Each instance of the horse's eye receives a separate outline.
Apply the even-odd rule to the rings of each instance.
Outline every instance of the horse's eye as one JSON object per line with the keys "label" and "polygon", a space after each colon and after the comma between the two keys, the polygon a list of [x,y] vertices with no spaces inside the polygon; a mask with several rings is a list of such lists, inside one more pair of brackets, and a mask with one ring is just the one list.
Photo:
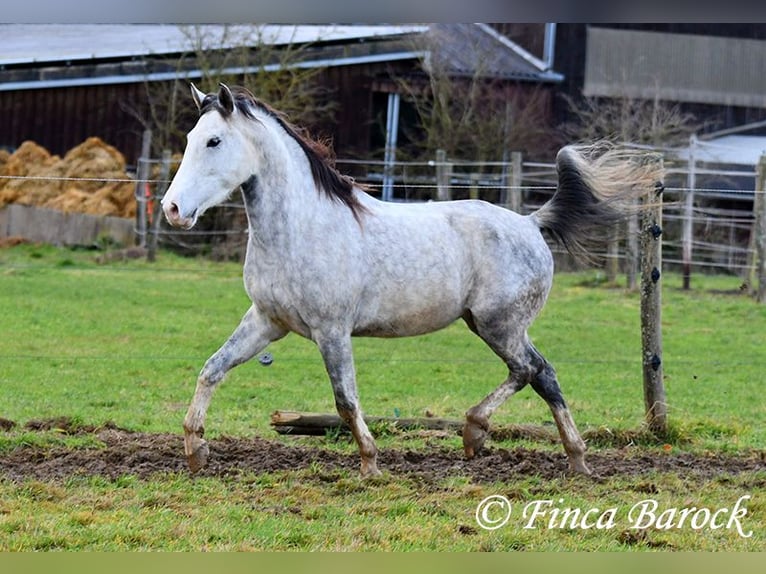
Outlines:
{"label": "horse's eye", "polygon": [[216,137],[211,137],[207,142],[207,146],[208,148],[212,148],[217,147],[220,143],[220,138]]}

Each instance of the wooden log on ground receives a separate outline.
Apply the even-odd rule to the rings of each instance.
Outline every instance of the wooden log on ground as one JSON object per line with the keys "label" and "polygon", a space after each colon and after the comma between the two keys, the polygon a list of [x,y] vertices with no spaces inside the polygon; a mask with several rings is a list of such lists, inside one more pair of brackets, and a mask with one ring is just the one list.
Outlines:
{"label": "wooden log on ground", "polygon": [[[349,427],[337,414],[301,412],[286,410],[278,410],[271,414],[271,425],[277,433],[287,435],[323,436],[330,432],[350,432]],[[441,430],[460,435],[465,421],[431,417],[405,418],[365,416],[364,420],[369,425],[385,425],[401,430]],[[496,440],[526,439],[559,442],[558,433],[543,427],[532,425],[509,425],[490,429],[490,437]]]}
{"label": "wooden log on ground", "polygon": [[[350,430],[345,422],[337,414],[301,412],[278,410],[271,414],[271,425],[280,434],[324,435],[327,431],[338,430]],[[368,425],[385,424],[403,430],[423,429],[428,430],[439,430],[462,431],[463,422],[459,421],[430,417],[416,418],[372,417],[365,417],[365,421]]]}

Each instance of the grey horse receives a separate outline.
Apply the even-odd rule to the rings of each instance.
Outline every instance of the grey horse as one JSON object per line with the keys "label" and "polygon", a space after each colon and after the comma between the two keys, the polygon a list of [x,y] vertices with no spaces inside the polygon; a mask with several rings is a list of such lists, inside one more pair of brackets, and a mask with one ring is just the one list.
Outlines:
{"label": "grey horse", "polygon": [[470,458],[480,450],[488,434],[490,416],[507,399],[528,384],[549,404],[572,471],[589,474],[584,455],[586,448],[563,397],[554,369],[528,339],[527,330],[546,302],[554,275],[553,257],[544,236],[545,231],[574,253],[587,255],[595,236],[625,218],[636,196],[652,188],[658,177],[656,165],[615,147],[566,146],[557,153],[558,186],[553,198],[535,212],[525,216],[483,201],[469,200],[412,204],[381,202],[336,170],[325,147],[305,136],[279,113],[244,89],[221,86],[217,93],[204,94],[192,85],[192,95],[201,115],[189,134],[182,162],[161,204],[169,224],[189,230],[202,213],[241,189],[250,227],[244,273],[245,287],[252,304],[231,336],[203,365],[184,424],[186,456],[192,472],[205,466],[210,452],[203,437],[205,416],[215,388],[230,369],[254,357],[273,341],[293,332],[314,341],[322,355],[333,390],[337,411],[350,428],[360,451],[362,476],[378,474],[376,444],[364,420],[358,395],[352,347],[353,336],[400,337],[430,333],[461,319],[506,363],[509,377],[467,413],[463,434],[464,454]]}

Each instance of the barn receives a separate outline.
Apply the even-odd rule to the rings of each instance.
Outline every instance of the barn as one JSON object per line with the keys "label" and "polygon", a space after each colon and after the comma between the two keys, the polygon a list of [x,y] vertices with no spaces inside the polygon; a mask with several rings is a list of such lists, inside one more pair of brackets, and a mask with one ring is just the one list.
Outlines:
{"label": "barn", "polygon": [[[187,27],[163,24],[135,25],[31,25],[9,24],[0,26],[5,45],[0,63],[0,147],[13,150],[25,140],[33,140],[58,155],[92,136],[97,136],[118,148],[132,164],[141,152],[142,116],[147,116],[148,86],[158,83],[198,79],[206,74],[198,53],[217,52],[224,63],[224,54],[235,46],[249,41],[253,54],[268,47],[274,61],[266,64],[254,57],[252,66],[219,64],[230,74],[273,71],[286,64],[280,59],[288,50],[301,49],[290,65],[321,70],[317,78],[337,102],[333,120],[317,127],[333,140],[338,156],[363,157],[385,145],[386,130],[407,116],[406,101],[401,108],[393,105],[400,76],[427,81],[422,65],[439,61],[454,75],[470,75],[483,65],[486,74],[524,91],[540,85],[551,88],[563,79],[545,60],[520,47],[502,32],[502,28],[479,24],[397,25],[286,25],[240,26],[211,25]],[[553,104],[550,89],[546,89],[545,108]],[[425,46],[426,38],[439,38]]]}

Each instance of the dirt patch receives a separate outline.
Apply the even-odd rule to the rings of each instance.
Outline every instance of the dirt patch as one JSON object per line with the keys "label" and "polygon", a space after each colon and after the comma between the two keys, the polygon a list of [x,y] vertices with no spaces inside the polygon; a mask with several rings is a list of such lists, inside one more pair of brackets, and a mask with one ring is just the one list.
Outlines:
{"label": "dirt patch", "polygon": [[[70,426],[66,421],[56,421],[64,426],[64,433],[93,433],[103,444],[103,448],[22,447],[0,455],[0,474],[12,479],[62,480],[74,475],[99,476],[114,479],[132,474],[144,480],[157,473],[188,472],[183,454],[183,441],[180,435],[129,432],[110,425],[96,429]],[[539,476],[545,479],[561,477],[567,473],[566,455],[522,448],[490,448],[484,455],[468,461],[458,449],[437,446],[418,451],[384,449],[379,456],[380,469],[396,474],[413,474],[432,481],[450,477],[467,477],[478,483],[505,481],[516,476]],[[296,438],[294,444],[260,438],[222,438],[210,440],[209,466],[199,472],[199,476],[218,477],[233,476],[243,472],[262,473],[300,470],[317,464],[328,470],[358,469],[358,455],[340,453],[311,445],[319,439]],[[590,453],[587,460],[599,479],[625,475],[636,476],[653,472],[676,473],[701,480],[718,476],[766,470],[766,453],[756,453],[750,456],[709,455],[633,452],[626,449],[611,449]],[[41,421],[25,425],[28,430],[58,428],[57,424]]]}

